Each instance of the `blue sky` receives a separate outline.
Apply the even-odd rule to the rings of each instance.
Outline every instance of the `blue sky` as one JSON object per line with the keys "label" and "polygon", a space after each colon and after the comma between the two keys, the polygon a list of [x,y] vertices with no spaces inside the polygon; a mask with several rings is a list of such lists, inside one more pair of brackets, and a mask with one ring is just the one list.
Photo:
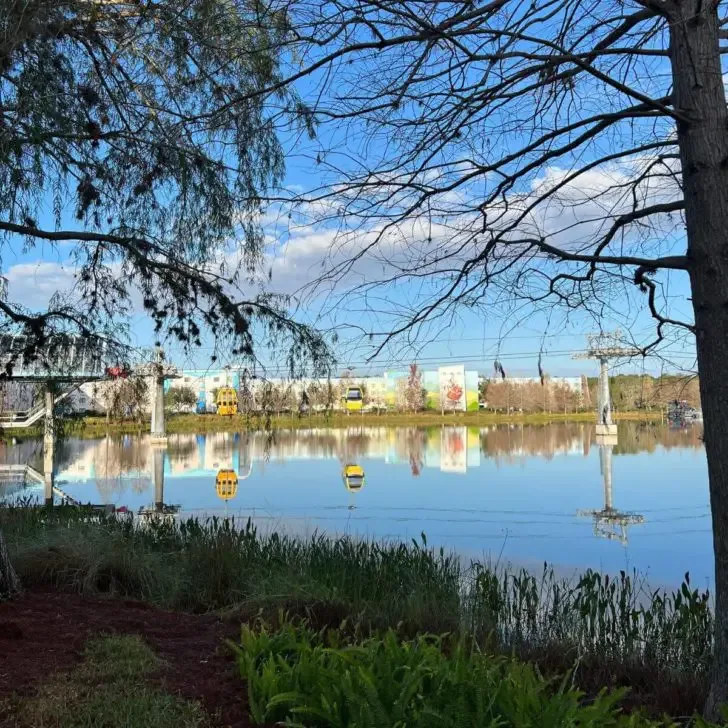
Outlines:
{"label": "blue sky", "polygon": [[[348,326],[352,323],[376,325],[373,316],[368,322],[359,302],[349,308],[345,299],[335,305],[315,299],[307,299],[307,310],[299,310],[296,316],[327,327],[340,326],[339,362],[362,374],[402,367],[415,358],[427,367],[462,361],[486,373],[492,371],[493,360],[498,358],[511,376],[536,376],[539,352],[543,351],[543,366],[554,375],[570,376],[596,373],[596,364],[573,359],[586,345],[585,333],[597,330],[598,322],[578,312],[571,312],[567,319],[561,311],[536,311],[526,306],[505,314],[495,309],[491,313],[473,312],[463,307],[442,331],[436,326],[412,343],[396,342],[372,362],[367,362],[372,346]],[[8,276],[12,298],[31,308],[36,308],[57,291],[63,291],[73,286],[73,267],[70,244],[53,245],[41,243],[31,250],[22,250],[15,244],[6,247],[2,263],[4,274]],[[317,275],[323,247],[333,242],[327,226],[290,230],[289,225],[272,221],[268,229],[275,244],[271,247],[272,289],[295,293],[308,278]],[[632,294],[630,301],[625,296],[625,308],[603,323],[605,330],[619,326],[642,344],[654,334],[654,322],[638,305],[640,296]],[[666,343],[662,357],[650,357],[644,363],[644,371],[655,373],[693,368],[693,347],[685,340]],[[151,346],[155,342],[151,323],[143,312],[135,312],[130,329],[134,346]],[[673,309],[689,312],[689,292],[686,277],[673,273],[669,288]],[[206,340],[204,348],[190,358],[170,344],[167,350],[181,364],[204,368],[212,351],[212,342]],[[290,158],[287,185],[298,187],[310,172],[303,163]],[[387,300],[394,305],[409,298],[412,290],[387,290]],[[642,358],[620,364],[616,371],[643,371]],[[41,224],[52,226],[49,214],[41,217]],[[268,362],[274,375],[276,362]]]}
{"label": "blue sky", "polygon": [[[653,337],[654,323],[644,310],[642,294],[628,286],[613,293],[599,322],[585,313],[520,305],[491,294],[480,308],[459,307],[453,314],[424,326],[413,340],[397,339],[372,362],[367,362],[378,339],[370,340],[362,333],[388,330],[402,313],[418,305],[436,289],[436,275],[424,284],[410,280],[380,288],[368,289],[395,262],[405,260],[411,251],[427,254],[428,246],[446,245],[449,233],[444,225],[426,245],[419,220],[404,230],[404,225],[378,254],[367,258],[333,290],[320,286],[314,293],[305,284],[321,275],[323,263],[336,266],[346,254],[356,253],[373,234],[374,226],[343,229],[337,220],[320,220],[332,210],[311,205],[289,214],[276,205],[265,212],[268,247],[265,268],[272,270],[271,289],[295,296],[301,302],[295,313],[298,318],[340,335],[336,351],[341,367],[350,367],[362,374],[402,367],[415,359],[425,366],[461,362],[489,374],[497,357],[511,376],[536,376],[540,353],[544,369],[552,375],[594,374],[597,366],[572,357],[585,349],[587,332],[620,327],[635,344],[644,345]],[[306,191],[333,180],[332,165],[354,170],[369,155],[375,160],[387,159],[387,146],[381,142],[368,146],[362,158],[363,142],[356,125],[343,128],[323,125],[315,141],[289,132],[282,137],[286,151],[287,171],[284,187],[289,193]],[[41,307],[53,293],[73,288],[72,246],[41,243],[31,250],[21,249],[16,239],[3,250],[2,271],[9,279],[11,299],[31,308]],[[548,229],[556,241],[567,246],[596,229],[590,218],[595,205],[582,204],[575,213],[566,206],[545,211],[536,223]],[[617,371],[655,372],[693,369],[693,347],[687,336],[666,341],[658,357],[621,363]],[[628,164],[601,169],[568,190],[570,195],[584,195],[583,203],[607,200],[605,189],[612,183],[635,173],[635,167]],[[685,274],[661,274],[661,295],[672,316],[690,318],[689,287]],[[577,158],[560,158],[525,181],[515,194],[528,196],[540,185],[549,185],[567,171]],[[685,250],[680,221],[662,221],[663,238],[653,244],[662,253]],[[131,344],[150,347],[155,342],[151,323],[138,307],[131,318]],[[178,364],[204,368],[212,352],[212,342],[206,339],[201,351],[184,357],[178,347],[168,344],[168,351]],[[455,205],[476,197],[487,180],[463,188],[461,198],[448,200],[445,205]],[[41,227],[54,227],[49,203],[38,217]],[[302,96],[311,96],[319,79],[315,78],[298,86]],[[603,152],[610,142],[606,140],[584,151],[584,159]],[[585,109],[604,103],[593,86],[591,97],[585,98]],[[671,190],[649,190],[645,195],[670,196]],[[279,364],[262,355],[274,375]],[[521,140],[504,138],[499,142],[503,147]],[[654,82],[646,75],[644,82],[648,87]],[[232,363],[222,355],[218,363]],[[326,163],[316,161],[323,153]]]}

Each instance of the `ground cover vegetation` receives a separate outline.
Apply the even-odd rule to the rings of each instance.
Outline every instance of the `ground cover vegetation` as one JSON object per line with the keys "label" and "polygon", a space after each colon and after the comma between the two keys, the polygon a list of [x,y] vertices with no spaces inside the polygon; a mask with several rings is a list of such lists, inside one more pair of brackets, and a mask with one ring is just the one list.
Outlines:
{"label": "ground cover vegetation", "polygon": [[[263,632],[298,640],[314,649],[318,643],[310,633],[333,628],[343,641],[375,656],[392,644],[394,633],[400,644],[391,656],[397,664],[411,651],[422,661],[414,672],[420,673],[484,671],[484,702],[491,702],[486,686],[497,674],[512,682],[526,681],[534,696],[552,694],[552,677],[570,675],[568,686],[578,687],[594,700],[603,688],[630,688],[620,699],[625,709],[643,708],[653,715],[689,716],[700,709],[707,694],[712,655],[713,616],[710,595],[691,586],[688,574],[679,590],[650,589],[638,575],[622,573],[612,578],[590,571],[570,579],[560,578],[547,566],[538,574],[480,563],[466,563],[452,554],[428,548],[424,535],[420,542],[390,544],[314,535],[309,540],[258,531],[252,524],[219,520],[173,523],[151,519],[143,527],[74,507],[32,508],[0,507],[0,522],[15,569],[25,589],[51,588],[63,592],[141,599],[162,608],[200,612],[214,611],[231,620],[250,624],[262,618],[268,626]],[[282,700],[267,712],[272,688],[263,688],[249,703],[260,706],[259,719],[267,721],[300,704]],[[538,667],[540,674],[504,661],[481,662],[479,655],[513,657]],[[348,660],[346,650],[340,658],[328,657],[315,670],[335,670],[336,659]],[[583,701],[566,692],[560,710]],[[276,652],[268,669],[256,662],[261,671],[283,669]],[[446,704],[435,702],[426,711],[451,710]],[[326,695],[305,697],[320,707]],[[614,704],[606,699],[600,704],[607,715]],[[241,667],[252,684],[253,667]],[[415,708],[397,704],[406,713]],[[435,647],[444,657],[434,659]]]}

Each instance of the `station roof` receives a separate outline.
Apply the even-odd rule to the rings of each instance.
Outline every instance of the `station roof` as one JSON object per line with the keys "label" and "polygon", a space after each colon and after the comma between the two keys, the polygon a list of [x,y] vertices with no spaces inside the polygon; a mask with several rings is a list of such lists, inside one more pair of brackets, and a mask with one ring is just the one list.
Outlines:
{"label": "station roof", "polygon": [[45,345],[35,350],[26,335],[0,335],[0,373],[4,373],[9,381],[24,382],[52,381],[69,382],[98,380],[107,378],[106,368],[116,363],[112,358],[106,343],[97,339],[63,335],[51,337]]}

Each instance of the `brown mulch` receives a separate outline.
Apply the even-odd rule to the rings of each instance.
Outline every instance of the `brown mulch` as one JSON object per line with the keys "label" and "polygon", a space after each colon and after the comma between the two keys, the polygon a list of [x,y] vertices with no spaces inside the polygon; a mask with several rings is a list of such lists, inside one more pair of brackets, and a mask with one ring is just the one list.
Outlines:
{"label": "brown mulch", "polygon": [[137,634],[165,661],[165,667],[158,679],[165,689],[189,700],[199,700],[213,718],[215,726],[248,726],[245,685],[236,674],[234,660],[222,640],[239,637],[239,623],[225,622],[214,616],[202,616],[159,610],[144,603],[108,598],[100,598],[50,592],[30,592],[11,602],[0,604],[0,700],[12,694],[29,695],[51,674],[68,670],[81,660],[84,647],[90,637],[106,633]]}
{"label": "brown mulch", "polygon": [[[0,603],[0,701],[13,694],[31,695],[48,676],[69,670],[82,659],[83,650],[90,637],[109,633],[139,634],[165,663],[162,673],[154,678],[161,687],[188,700],[199,700],[212,718],[214,726],[248,728],[247,687],[237,674],[232,656],[222,640],[239,638],[241,623],[256,615],[241,612],[223,620],[213,615],[198,615],[160,610],[145,603],[109,597],[94,597],[52,592],[33,591],[9,603]],[[642,709],[653,715],[687,716],[700,711],[707,697],[707,681],[705,675],[657,674],[640,665],[612,664],[597,657],[580,661],[576,680],[587,695],[596,695],[602,687],[628,686],[631,690],[622,705],[627,711]],[[541,647],[535,651],[516,651],[519,658],[538,663],[544,674],[562,675],[574,667],[575,656],[556,646],[552,649]],[[293,602],[285,605],[287,612],[305,614],[315,628],[340,624],[349,611],[344,605],[303,605]],[[269,617],[275,624],[276,613]]]}

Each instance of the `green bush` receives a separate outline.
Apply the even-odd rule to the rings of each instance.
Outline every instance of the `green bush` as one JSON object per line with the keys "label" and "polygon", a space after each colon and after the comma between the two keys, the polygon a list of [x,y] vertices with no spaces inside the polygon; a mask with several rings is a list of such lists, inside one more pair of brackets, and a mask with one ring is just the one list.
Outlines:
{"label": "green bush", "polygon": [[[468,649],[461,640],[443,649],[442,638],[424,635],[410,641],[401,641],[393,631],[349,645],[337,630],[314,631],[306,626],[284,621],[278,630],[270,631],[262,624],[243,628],[240,644],[233,645],[241,677],[247,681],[251,718],[259,725],[276,723],[313,728],[428,728],[502,726],[554,728],[615,726],[642,728],[674,725],[670,720],[652,721],[637,714],[625,716],[618,705],[626,690],[602,691],[590,701],[570,684],[569,676],[558,681],[544,679],[534,667],[506,657],[493,657]],[[698,718],[695,725],[708,726]]]}

